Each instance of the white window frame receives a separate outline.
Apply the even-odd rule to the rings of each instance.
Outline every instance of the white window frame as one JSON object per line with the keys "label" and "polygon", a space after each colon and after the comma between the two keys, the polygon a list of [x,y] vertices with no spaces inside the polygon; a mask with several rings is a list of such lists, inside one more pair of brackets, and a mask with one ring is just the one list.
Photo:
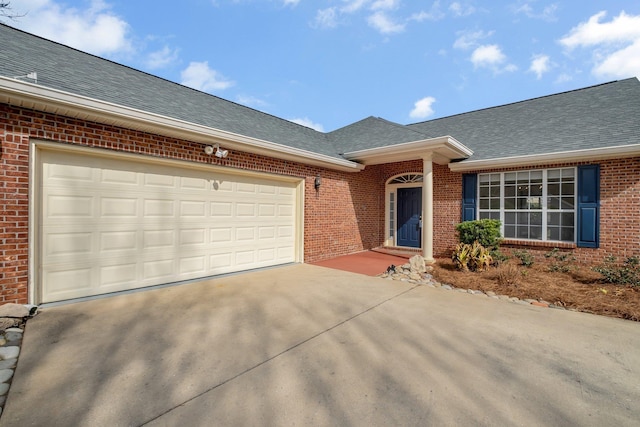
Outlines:
{"label": "white window frame", "polygon": [[[501,232],[505,239],[522,241],[541,242],[576,243],[577,239],[577,218],[578,214],[577,205],[577,167],[559,167],[561,168],[538,169],[482,173],[478,174],[476,193],[477,196],[476,217],[481,219],[481,214],[491,212],[499,212],[499,218],[501,222]],[[542,172],[542,184],[541,209],[516,209],[505,209],[505,174],[518,173],[523,173]],[[505,236],[505,213],[517,212],[540,212],[542,216],[542,224],[541,239],[522,238],[510,236]],[[562,209],[562,204],[560,204],[560,209],[553,209],[549,208],[548,181],[549,171],[560,171],[561,177],[563,170],[573,170],[573,209]],[[549,220],[548,213],[573,213],[573,241],[548,239]],[[482,176],[500,175],[499,187],[500,189],[499,204],[499,209],[481,209],[480,192]],[[560,229],[560,237],[562,237],[562,233]]]}

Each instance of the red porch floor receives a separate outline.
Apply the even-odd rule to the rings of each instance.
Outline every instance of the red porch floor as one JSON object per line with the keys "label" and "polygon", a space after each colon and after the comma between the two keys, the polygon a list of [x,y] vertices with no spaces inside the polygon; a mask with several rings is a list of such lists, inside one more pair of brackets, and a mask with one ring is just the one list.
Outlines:
{"label": "red porch floor", "polygon": [[402,265],[408,262],[408,257],[391,255],[373,251],[367,251],[338,257],[322,261],[310,263],[311,265],[315,265],[325,267],[362,274],[370,276],[375,276],[386,271],[390,265]]}

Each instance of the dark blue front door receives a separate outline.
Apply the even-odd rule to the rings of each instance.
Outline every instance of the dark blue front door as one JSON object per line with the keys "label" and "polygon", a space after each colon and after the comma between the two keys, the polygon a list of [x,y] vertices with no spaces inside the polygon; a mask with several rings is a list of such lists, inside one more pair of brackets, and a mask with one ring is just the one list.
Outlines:
{"label": "dark blue front door", "polygon": [[421,247],[421,228],[422,192],[422,188],[398,188],[397,193],[398,202],[397,219],[398,228],[397,235],[397,245],[407,247]]}

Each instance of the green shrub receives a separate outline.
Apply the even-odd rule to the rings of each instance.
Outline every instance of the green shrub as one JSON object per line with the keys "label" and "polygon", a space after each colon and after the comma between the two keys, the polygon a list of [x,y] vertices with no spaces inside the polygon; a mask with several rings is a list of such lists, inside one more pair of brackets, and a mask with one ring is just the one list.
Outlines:
{"label": "green shrub", "polygon": [[502,252],[498,247],[494,247],[496,248],[491,249],[490,253],[495,264],[497,265],[502,263],[505,262],[510,259],[510,257]]}
{"label": "green shrub", "polygon": [[500,220],[486,219],[480,219],[482,220],[466,221],[455,226],[459,236],[459,242],[471,245],[476,241],[484,247],[490,249],[499,246],[502,239],[500,230],[501,224]]}
{"label": "green shrub", "polygon": [[601,274],[605,281],[612,283],[636,286],[640,286],[640,259],[636,256],[629,257],[621,264],[618,263],[616,257],[611,255],[606,257],[602,265],[594,267],[593,270]]}
{"label": "green shrub", "polygon": [[549,266],[549,271],[554,272],[560,272],[567,273],[571,272],[575,268],[572,264],[575,262],[575,258],[572,253],[568,252],[561,252],[558,248],[554,248],[544,256],[547,258],[553,259]]}
{"label": "green shrub", "polygon": [[515,250],[514,252],[513,250],[513,255],[520,260],[521,265],[526,266],[524,267],[530,268],[534,263],[534,256],[529,253],[528,251],[524,250]]}

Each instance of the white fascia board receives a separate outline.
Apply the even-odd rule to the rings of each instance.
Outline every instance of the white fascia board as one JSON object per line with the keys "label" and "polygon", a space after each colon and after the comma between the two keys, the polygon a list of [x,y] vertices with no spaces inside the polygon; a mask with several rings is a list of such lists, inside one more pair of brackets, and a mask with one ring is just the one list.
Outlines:
{"label": "white fascia board", "polygon": [[588,161],[603,160],[618,158],[626,158],[640,156],[640,144],[634,144],[620,146],[568,151],[535,155],[517,156],[484,160],[467,160],[449,164],[449,169],[454,172],[462,172],[510,167],[531,166],[545,164]]}
{"label": "white fascia board", "polygon": [[341,159],[226,131],[128,107],[26,82],[0,76],[0,101],[13,105],[66,116],[140,130],[193,141],[204,144],[222,143],[233,149],[284,160],[349,172],[357,172],[364,169],[364,165],[348,160]]}
{"label": "white fascia board", "polygon": [[419,159],[430,155],[434,155],[434,161],[445,164],[450,162],[451,160],[470,157],[474,152],[451,136],[443,136],[434,138],[381,147],[370,149],[355,151],[344,154],[345,158],[352,160],[361,162],[366,165],[380,164],[408,160]]}

